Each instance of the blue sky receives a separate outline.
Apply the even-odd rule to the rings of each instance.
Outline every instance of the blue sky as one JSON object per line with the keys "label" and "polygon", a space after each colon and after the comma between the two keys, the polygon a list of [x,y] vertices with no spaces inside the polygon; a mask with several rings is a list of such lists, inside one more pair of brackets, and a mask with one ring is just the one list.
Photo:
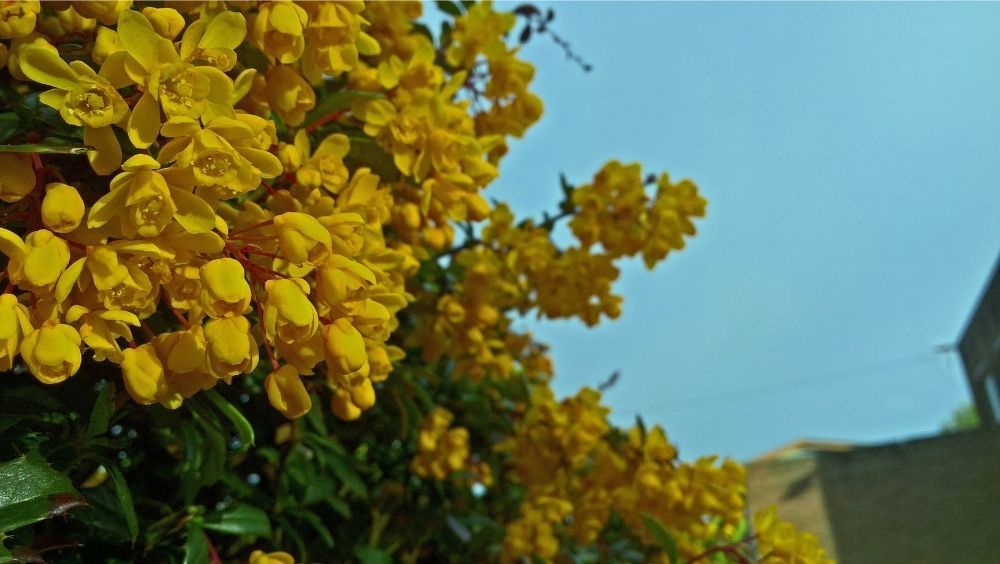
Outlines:
{"label": "blue sky", "polygon": [[608,158],[642,162],[648,170],[693,178],[709,201],[708,214],[688,248],[648,273],[638,261],[627,263],[616,287],[626,298],[622,318],[590,330],[577,322],[524,321],[522,325],[553,346],[557,393],[567,394],[621,371],[621,381],[604,396],[618,424],[631,424],[636,414],[663,425],[685,458],[712,452],[746,459],[799,437],[872,442],[936,432],[954,409],[969,398],[958,358],[932,352],[935,345],[956,342],[1000,251],[1000,3],[862,3],[556,3],[554,27],[595,69],[585,75],[547,37],[535,37],[522,54],[539,69],[533,88],[546,102],[545,118],[513,146],[489,195],[512,202],[516,211],[536,217],[559,201],[558,174],[563,171],[573,184],[585,183]]}

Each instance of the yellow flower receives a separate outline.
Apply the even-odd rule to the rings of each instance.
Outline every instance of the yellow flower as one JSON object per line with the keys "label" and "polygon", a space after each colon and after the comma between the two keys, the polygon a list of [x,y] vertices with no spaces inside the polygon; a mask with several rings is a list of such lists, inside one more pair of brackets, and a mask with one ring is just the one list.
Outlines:
{"label": "yellow flower", "polygon": [[354,297],[364,288],[374,285],[376,281],[375,275],[370,269],[358,262],[338,254],[330,256],[318,270],[317,285],[317,294],[324,303],[329,306],[334,306]]}
{"label": "yellow flower", "polygon": [[304,28],[308,22],[308,15],[303,8],[291,2],[267,2],[260,5],[250,24],[249,39],[263,53],[278,60],[282,64],[293,63],[301,57],[305,48]]}
{"label": "yellow flower", "polygon": [[[137,11],[127,10],[120,14],[118,24],[118,37],[125,50],[109,56],[101,70],[111,76],[119,77],[124,82],[135,82],[145,87],[145,92],[134,107],[128,123],[129,138],[137,148],[149,147],[157,138],[161,126],[160,109],[170,118],[177,116],[208,120],[218,116],[232,117],[234,113],[229,101],[233,91],[233,81],[221,70],[213,66],[196,66],[183,60],[170,41],[158,36],[148,18]],[[225,12],[234,16],[220,16],[219,34],[206,35],[206,24],[197,28],[190,40],[182,41],[182,50],[189,55],[200,53],[209,41],[219,40],[221,45],[232,44],[231,33],[236,33],[229,24],[235,18],[242,22],[242,16],[232,12]],[[226,52],[218,52],[219,57],[226,57]]]}
{"label": "yellow flower", "polygon": [[245,278],[244,270],[241,264],[233,258],[221,258],[210,261],[201,267],[200,274],[202,289],[201,299],[202,305],[210,316],[217,318],[237,317],[248,311],[251,298],[251,289]]}
{"label": "yellow flower", "polygon": [[122,157],[121,148],[111,128],[112,124],[118,124],[129,112],[127,104],[115,88],[124,84],[110,82],[107,78],[100,76],[84,63],[76,60],[69,65],[55,53],[47,49],[33,46],[25,49],[20,60],[20,70],[30,79],[55,88],[41,94],[39,98],[41,102],[59,111],[64,121],[72,125],[84,127],[84,143],[97,149],[88,154],[92,166],[98,174],[106,175],[118,168]]}
{"label": "yellow flower", "polygon": [[51,230],[57,233],[67,233],[77,228],[82,220],[85,211],[85,205],[78,191],[74,187],[61,183],[50,183],[45,186],[46,193],[41,206],[41,215],[43,224]]}
{"label": "yellow flower", "polygon": [[318,330],[318,315],[315,308],[308,298],[309,285],[302,278],[287,278],[266,281],[265,288],[267,294],[262,321],[268,341],[274,343],[280,340],[287,343],[308,342]]}
{"label": "yellow flower", "polygon": [[295,562],[294,557],[288,553],[279,551],[275,552],[265,553],[261,550],[254,550],[250,556],[248,564],[294,564]]}
{"label": "yellow flower", "polygon": [[229,383],[232,376],[250,373],[256,368],[259,358],[258,346],[251,334],[249,321],[244,316],[237,316],[211,320],[204,325],[204,332],[207,343],[208,363],[209,372],[218,378],[224,379]]}
{"label": "yellow flower", "polygon": [[294,140],[294,145],[305,160],[303,164],[296,172],[296,179],[299,184],[309,187],[322,187],[335,194],[347,185],[350,178],[350,172],[343,161],[351,149],[348,137],[343,134],[333,134],[324,139],[313,154],[311,150],[308,135],[304,130],[299,130]]}
{"label": "yellow flower", "polygon": [[42,383],[51,384],[62,382],[77,372],[83,359],[80,348],[81,338],[76,328],[50,320],[26,336],[20,347],[20,352],[31,373]]}
{"label": "yellow flower", "polygon": [[185,32],[181,44],[180,56],[185,61],[213,66],[224,72],[230,71],[237,64],[237,57],[234,49],[242,43],[246,33],[246,21],[242,13],[231,11],[223,11],[216,15],[203,17],[191,24]]}
{"label": "yellow flower", "polygon": [[0,294],[0,372],[5,372],[12,369],[14,359],[18,353],[18,349],[24,337],[35,330],[31,318],[31,314],[26,306],[18,302],[17,297],[9,293]]}
{"label": "yellow flower", "polygon": [[49,292],[69,264],[70,256],[69,248],[66,242],[46,229],[40,229],[29,233],[24,241],[11,231],[0,228],[0,250],[10,258],[7,269],[11,282],[40,293]]}
{"label": "yellow flower", "polygon": [[322,331],[324,339],[326,359],[328,371],[335,376],[348,376],[356,374],[367,375],[368,361],[364,339],[358,331],[347,319],[339,318],[332,323],[323,327]]}
{"label": "yellow flower", "polygon": [[128,348],[123,351],[124,355],[121,365],[124,383],[127,391],[135,402],[146,405],[161,401],[165,406],[174,408],[180,405],[179,398],[175,397],[177,393],[172,393],[167,383],[163,366],[152,343],[147,343],[135,348]]}
{"label": "yellow flower", "polygon": [[108,359],[119,364],[123,358],[121,347],[117,341],[120,337],[128,341],[133,340],[129,325],[139,326],[140,322],[137,316],[132,312],[118,309],[112,310],[90,310],[80,304],[70,306],[65,315],[65,321],[76,325],[84,344],[94,352],[94,360],[101,361]]}
{"label": "yellow flower", "polygon": [[122,165],[123,171],[110,182],[110,192],[93,204],[88,217],[88,226],[92,228],[101,227],[115,218],[119,219],[122,234],[127,238],[142,237],[153,237],[161,233],[172,220],[176,220],[189,233],[204,233],[212,230],[215,225],[215,214],[210,205],[201,198],[182,188],[170,186],[162,173],[156,170],[161,165],[150,156],[140,154],[130,158]]}
{"label": "yellow flower", "polygon": [[270,373],[264,383],[271,405],[289,419],[296,419],[308,413],[312,405],[309,395],[296,369],[290,365],[284,365]]}
{"label": "yellow flower", "polygon": [[41,6],[39,0],[24,0],[22,1],[7,1],[0,5],[0,39],[20,38],[29,35],[34,29]]}
{"label": "yellow flower", "polygon": [[212,388],[218,380],[207,371],[207,344],[201,325],[194,325],[189,330],[159,334],[153,342],[159,356],[163,361],[167,382],[170,388],[185,398],[189,398],[200,391]]}
{"label": "yellow flower", "polygon": [[274,65],[268,69],[266,77],[266,91],[267,101],[271,109],[276,112],[287,125],[297,126],[303,123],[306,113],[316,105],[316,96],[312,87],[290,65]]}
{"label": "yellow flower", "polygon": [[0,191],[0,200],[10,203],[17,202],[32,192],[35,187],[36,179],[30,156],[25,154],[11,153],[0,153]]}
{"label": "yellow flower", "polygon": [[273,220],[282,256],[291,263],[297,265],[308,265],[315,266],[321,264],[330,255],[332,242],[330,232],[313,216],[297,212],[289,212],[276,216]]}

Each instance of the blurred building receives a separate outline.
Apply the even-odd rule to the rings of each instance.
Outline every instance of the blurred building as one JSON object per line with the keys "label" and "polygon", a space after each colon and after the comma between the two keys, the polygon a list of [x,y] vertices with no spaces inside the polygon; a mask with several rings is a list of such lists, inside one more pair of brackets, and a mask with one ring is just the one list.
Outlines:
{"label": "blurred building", "polygon": [[1000,519],[1000,430],[993,427],[889,444],[868,446],[800,440],[748,463],[748,506],[751,513],[776,504],[778,516],[793,523],[798,529],[816,534],[830,555],[843,564],[870,564],[975,563],[1000,562],[996,541]]}
{"label": "blurred building", "polygon": [[973,313],[957,346],[964,365],[968,381],[982,426],[1000,428],[1000,263],[999,261]]}

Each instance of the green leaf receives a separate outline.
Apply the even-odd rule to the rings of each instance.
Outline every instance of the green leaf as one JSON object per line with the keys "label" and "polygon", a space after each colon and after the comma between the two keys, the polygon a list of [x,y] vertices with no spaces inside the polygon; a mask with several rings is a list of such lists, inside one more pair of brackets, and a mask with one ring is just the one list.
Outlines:
{"label": "green leaf", "polygon": [[86,155],[89,150],[87,146],[79,145],[53,145],[31,144],[20,144],[16,145],[0,145],[0,152],[7,153],[67,154],[72,155]]}
{"label": "green leaf", "polygon": [[435,2],[438,8],[438,9],[445,13],[456,17],[460,17],[462,15],[462,11],[458,4],[448,0],[438,0]]}
{"label": "green leaf", "polygon": [[243,42],[240,46],[235,49],[238,61],[248,67],[256,70],[260,73],[266,73],[270,65],[269,58],[248,42]]}
{"label": "green leaf", "polygon": [[208,540],[201,526],[195,520],[188,523],[187,532],[187,536],[184,547],[185,551],[184,564],[210,564],[210,554]]}
{"label": "green leaf", "polygon": [[248,451],[250,447],[254,445],[255,439],[254,431],[252,426],[239,409],[224,398],[216,390],[208,390],[203,393],[217,410],[221,412],[234,425],[241,442],[241,446],[239,452],[244,453]]}
{"label": "green leaf", "polygon": [[115,408],[115,386],[109,381],[105,381],[105,385],[100,392],[91,411],[86,428],[85,433],[85,437],[92,437],[103,434],[108,430]]}
{"label": "green leaf", "polygon": [[382,550],[376,547],[366,546],[355,548],[355,555],[362,564],[391,564],[392,560],[389,554]]}
{"label": "green leaf", "polygon": [[674,538],[658,519],[646,513],[641,513],[640,516],[645,526],[656,542],[666,553],[671,564],[676,564],[680,562],[678,546]]}
{"label": "green leaf", "polygon": [[74,507],[84,504],[83,498],[76,492],[67,476],[52,469],[45,461],[33,453],[23,457],[0,464],[0,534],[35,522],[61,514]]}
{"label": "green leaf", "polygon": [[383,94],[375,92],[356,90],[339,90],[325,95],[319,102],[305,117],[304,124],[310,124],[318,119],[333,113],[349,109],[353,101],[358,98],[362,98],[377,99],[384,98]]}
{"label": "green leaf", "polygon": [[107,464],[105,466],[114,487],[116,496],[121,507],[128,529],[131,540],[134,543],[138,535],[138,521],[133,502],[131,493],[124,476],[117,464]]}
{"label": "green leaf", "polygon": [[210,513],[204,517],[203,528],[222,533],[239,536],[244,535],[267,537],[271,535],[271,525],[267,513],[256,507],[246,504],[240,503],[221,511]]}
{"label": "green leaf", "polygon": [[20,130],[21,124],[20,120],[16,113],[12,112],[7,112],[3,113],[0,113],[0,141],[5,141],[14,135]]}
{"label": "green leaf", "polygon": [[288,512],[298,519],[309,524],[328,548],[334,547],[334,538],[328,527],[324,523],[321,517],[312,511],[302,508],[294,508]]}
{"label": "green leaf", "polygon": [[180,497],[185,506],[192,504],[201,483],[201,470],[203,463],[203,439],[195,424],[189,421],[183,421],[180,428],[182,434],[184,455],[181,463],[180,476],[181,474]]}
{"label": "green leaf", "polygon": [[308,433],[309,445],[315,449],[324,451],[321,459],[325,466],[353,493],[361,497],[367,497],[367,487],[351,464],[352,458],[347,455],[340,446],[325,437],[321,437],[313,433]]}
{"label": "green leaf", "polygon": [[202,464],[200,468],[200,485],[205,486],[215,483],[219,478],[224,470],[226,459],[226,440],[222,433],[218,420],[213,412],[200,402],[190,401],[184,404],[190,404],[190,412],[200,428],[202,439]]}

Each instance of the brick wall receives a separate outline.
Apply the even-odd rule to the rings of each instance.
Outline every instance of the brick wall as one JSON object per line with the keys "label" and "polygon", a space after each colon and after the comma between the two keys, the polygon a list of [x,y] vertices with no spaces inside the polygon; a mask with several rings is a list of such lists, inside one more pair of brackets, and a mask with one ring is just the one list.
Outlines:
{"label": "brick wall", "polygon": [[817,534],[828,551],[843,564],[1000,563],[1000,430],[980,430],[857,449],[846,452],[814,452],[807,458],[755,462],[748,465],[748,500],[751,511],[772,503],[778,505],[778,514],[801,529]]}

